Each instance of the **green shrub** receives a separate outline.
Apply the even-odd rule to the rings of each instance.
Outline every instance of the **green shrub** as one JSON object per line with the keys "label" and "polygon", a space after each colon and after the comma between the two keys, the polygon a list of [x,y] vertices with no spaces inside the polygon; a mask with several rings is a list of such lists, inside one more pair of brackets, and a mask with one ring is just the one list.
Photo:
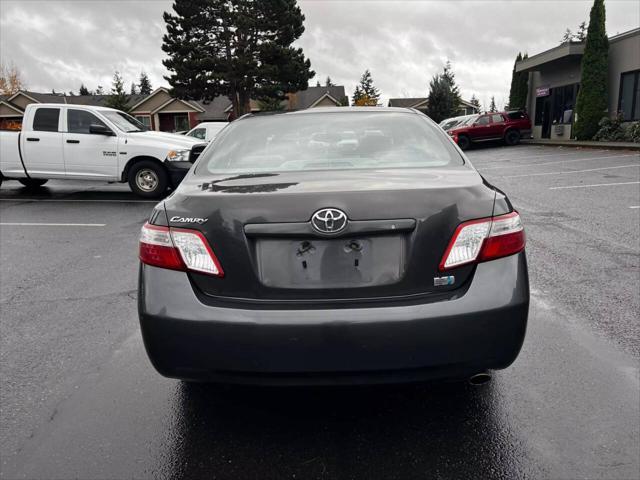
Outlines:
{"label": "green shrub", "polygon": [[622,125],[623,119],[621,115],[619,115],[614,118],[604,117],[598,122],[599,129],[593,137],[593,140],[600,141],[625,141],[626,133]]}
{"label": "green shrub", "polygon": [[627,128],[627,135],[628,141],[630,141],[636,143],[640,143],[640,122],[632,122]]}

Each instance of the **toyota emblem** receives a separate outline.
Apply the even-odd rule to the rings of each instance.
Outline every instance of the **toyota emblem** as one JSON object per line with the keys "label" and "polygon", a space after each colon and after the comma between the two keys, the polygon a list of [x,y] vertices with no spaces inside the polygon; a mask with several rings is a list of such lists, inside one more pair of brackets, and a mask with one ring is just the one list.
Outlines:
{"label": "toyota emblem", "polygon": [[333,208],[325,208],[319,210],[313,214],[311,222],[315,230],[321,233],[328,234],[340,232],[347,226],[347,216],[343,211]]}

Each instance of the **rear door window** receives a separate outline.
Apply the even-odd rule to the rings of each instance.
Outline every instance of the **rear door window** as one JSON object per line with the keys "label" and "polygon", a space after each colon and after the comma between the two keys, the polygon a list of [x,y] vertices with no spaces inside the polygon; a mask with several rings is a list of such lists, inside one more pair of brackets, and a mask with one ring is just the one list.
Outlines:
{"label": "rear door window", "polygon": [[33,131],[58,132],[60,112],[60,108],[37,108],[34,116],[33,127]]}
{"label": "rear door window", "polygon": [[500,114],[494,114],[491,116],[492,122],[492,123],[496,124],[497,123],[503,123],[504,121],[504,119],[502,115]]}

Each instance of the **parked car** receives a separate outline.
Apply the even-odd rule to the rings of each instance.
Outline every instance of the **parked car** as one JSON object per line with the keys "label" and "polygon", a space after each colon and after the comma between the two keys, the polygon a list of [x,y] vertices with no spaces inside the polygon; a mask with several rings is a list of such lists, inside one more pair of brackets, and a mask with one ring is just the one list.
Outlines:
{"label": "parked car", "polygon": [[[525,335],[529,297],[524,231],[520,217],[504,194],[483,179],[446,134],[425,115],[403,108],[315,108],[267,116],[247,115],[233,122],[203,153],[174,194],[155,207],[140,236],[139,315],[146,350],[153,365],[162,375],[188,380],[273,384],[323,384],[401,382],[447,377],[465,378],[510,365],[519,353]],[[338,146],[349,137],[349,149]]]}
{"label": "parked car", "polygon": [[216,136],[229,122],[202,122],[192,129],[186,133],[186,135],[201,140],[209,142],[209,141],[213,140]]}
{"label": "parked car", "polygon": [[0,131],[0,185],[3,179],[15,179],[28,187],[40,187],[50,179],[94,180],[129,183],[131,190],[142,197],[157,198],[162,196],[168,188],[178,185],[196,158],[206,145],[202,141],[173,134],[151,131],[131,116],[118,110],[103,107],[53,104],[34,104],[26,106],[21,131]]}
{"label": "parked car", "polygon": [[531,122],[528,116],[525,112],[497,112],[495,113],[487,113],[473,116],[462,123],[448,130],[449,135],[451,135],[462,150],[465,150],[470,147],[472,143],[498,140],[502,140],[508,145],[515,145],[519,143],[522,137],[531,135]]}

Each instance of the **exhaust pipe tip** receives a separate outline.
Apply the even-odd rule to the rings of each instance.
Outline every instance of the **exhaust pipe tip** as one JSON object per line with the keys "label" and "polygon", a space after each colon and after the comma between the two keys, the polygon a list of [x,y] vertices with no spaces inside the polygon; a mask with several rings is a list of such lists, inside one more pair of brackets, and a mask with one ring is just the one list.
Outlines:
{"label": "exhaust pipe tip", "polygon": [[479,386],[487,383],[492,379],[491,375],[487,372],[481,372],[470,377],[468,381],[471,385],[475,386]]}

